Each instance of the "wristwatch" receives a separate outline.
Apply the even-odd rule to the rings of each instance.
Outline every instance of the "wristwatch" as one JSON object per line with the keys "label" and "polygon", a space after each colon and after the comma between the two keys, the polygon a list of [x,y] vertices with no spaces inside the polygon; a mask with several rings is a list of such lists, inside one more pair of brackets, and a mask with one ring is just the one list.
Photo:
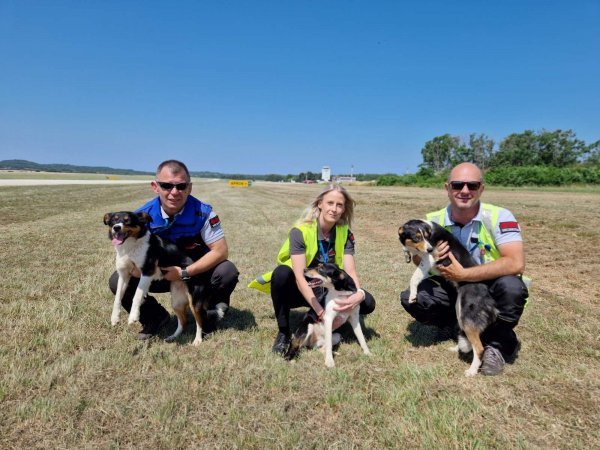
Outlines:
{"label": "wristwatch", "polygon": [[185,268],[181,270],[181,280],[183,281],[187,281],[191,278],[186,269]]}

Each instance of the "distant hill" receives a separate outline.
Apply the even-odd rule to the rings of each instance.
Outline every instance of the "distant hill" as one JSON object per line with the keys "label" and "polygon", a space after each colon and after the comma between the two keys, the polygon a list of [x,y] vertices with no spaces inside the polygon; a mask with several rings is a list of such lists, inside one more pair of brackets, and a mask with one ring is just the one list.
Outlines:
{"label": "distant hill", "polygon": [[107,167],[101,167],[79,166],[67,164],[40,164],[25,160],[15,160],[4,160],[0,161],[0,170],[22,170],[44,172],[82,173],[100,173],[126,175],[151,175],[154,173],[152,172],[137,171],[128,169],[118,169]]}
{"label": "distant hill", "polygon": [[[42,172],[80,173],[97,173],[123,175],[154,175],[154,172],[140,171],[129,169],[122,169],[100,166],[81,166],[66,164],[41,164],[25,160],[11,159],[13,160],[4,160],[0,161],[0,170],[20,170]],[[229,178],[230,175],[213,172],[191,172],[191,176],[203,178]]]}
{"label": "distant hill", "polygon": [[[124,175],[154,175],[154,172],[139,171],[128,169],[117,169],[109,167],[81,166],[66,164],[41,164],[25,160],[0,160],[0,170],[17,170],[44,172],[83,173],[94,173]],[[204,171],[190,171],[190,175],[194,177],[203,178],[236,179],[244,179],[274,181],[289,181],[291,178],[298,182],[306,180],[320,180],[321,173],[313,172],[309,172],[297,174],[261,174],[224,173]],[[355,174],[358,181],[376,180],[381,175],[375,174]]]}

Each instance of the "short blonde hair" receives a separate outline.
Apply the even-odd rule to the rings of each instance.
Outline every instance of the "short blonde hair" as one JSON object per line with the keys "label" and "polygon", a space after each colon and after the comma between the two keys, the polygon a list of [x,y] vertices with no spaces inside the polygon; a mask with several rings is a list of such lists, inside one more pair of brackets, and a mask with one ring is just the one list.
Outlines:
{"label": "short blonde hair", "polygon": [[318,204],[323,200],[324,196],[330,192],[335,191],[339,192],[343,195],[345,200],[344,211],[337,223],[339,225],[347,225],[350,227],[353,219],[355,202],[354,200],[345,188],[338,184],[329,184],[327,188],[322,191],[315,199],[306,210],[301,221],[306,222],[311,222],[319,217],[320,211]]}

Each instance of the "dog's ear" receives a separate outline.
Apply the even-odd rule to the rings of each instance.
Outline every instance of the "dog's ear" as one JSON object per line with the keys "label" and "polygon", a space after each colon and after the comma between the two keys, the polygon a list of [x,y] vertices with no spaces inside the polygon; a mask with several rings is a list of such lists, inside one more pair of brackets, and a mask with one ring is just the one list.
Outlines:
{"label": "dog's ear", "polygon": [[113,214],[114,213],[106,213],[104,216],[103,220],[105,225],[108,225],[111,218]]}
{"label": "dog's ear", "polygon": [[147,224],[153,221],[150,215],[144,212],[141,212],[137,214],[138,218],[139,219],[141,223]]}

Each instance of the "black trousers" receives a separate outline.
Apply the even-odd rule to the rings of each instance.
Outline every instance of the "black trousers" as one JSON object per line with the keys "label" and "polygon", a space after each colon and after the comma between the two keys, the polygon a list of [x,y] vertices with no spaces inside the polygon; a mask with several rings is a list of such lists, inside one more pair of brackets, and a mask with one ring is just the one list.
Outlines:
{"label": "black trousers", "polygon": [[[500,350],[507,357],[513,354],[517,347],[518,340],[514,329],[517,325],[523,312],[528,294],[527,288],[519,276],[505,276],[487,282],[490,294],[495,301],[499,314],[497,321],[486,330],[481,336],[483,344],[492,346]],[[453,284],[438,276],[435,276],[424,280],[419,284],[416,302],[408,303],[409,293],[408,289],[402,292],[400,297],[401,303],[405,310],[419,322],[440,327],[451,326],[457,323],[455,304],[457,297],[457,293]]]}
{"label": "black trousers", "polygon": [[[239,272],[232,262],[225,260],[210,270],[192,278],[188,283],[193,283],[195,287],[193,295],[208,296],[210,308],[218,303],[222,302],[230,305],[230,297],[238,281]],[[153,297],[148,294],[140,309],[140,323],[144,326],[152,326],[160,323],[170,313]],[[139,278],[131,277],[121,303],[126,312],[130,312],[133,298],[139,282]],[[170,292],[170,282],[166,280],[155,280],[150,285],[149,292],[160,293]],[[118,273],[114,271],[109,280],[109,287],[113,294],[116,294],[118,279]]]}
{"label": "black trousers", "polygon": [[[301,307],[310,307],[298,289],[295,276],[292,269],[288,266],[284,265],[279,265],[273,272],[271,280],[271,296],[279,331],[287,335],[290,333],[289,324],[289,317],[290,309]],[[375,299],[369,292],[365,291],[365,299],[360,305],[360,314],[369,314],[375,310]],[[322,303],[324,299],[318,288],[315,291],[315,297],[319,299]]]}

